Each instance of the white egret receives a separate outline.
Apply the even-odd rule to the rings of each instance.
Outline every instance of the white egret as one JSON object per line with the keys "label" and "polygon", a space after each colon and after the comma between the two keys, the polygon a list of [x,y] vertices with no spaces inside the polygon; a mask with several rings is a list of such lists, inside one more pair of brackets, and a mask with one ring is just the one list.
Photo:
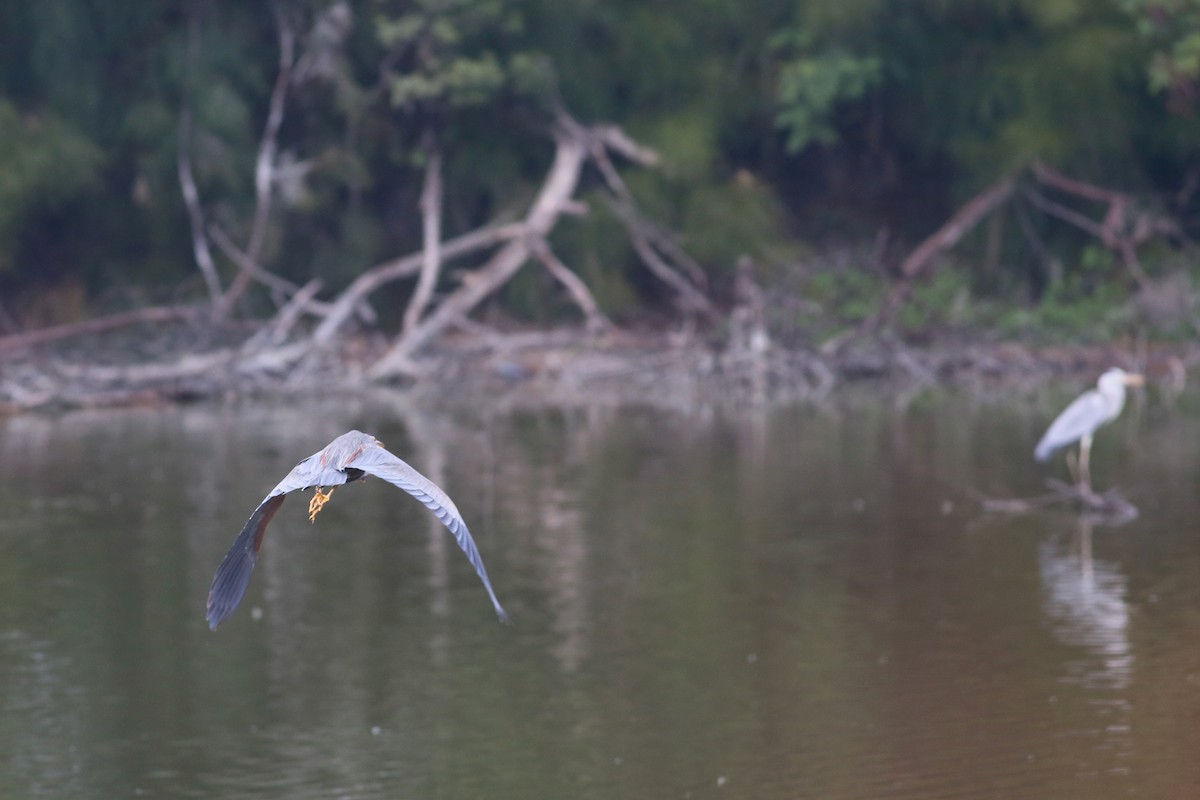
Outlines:
{"label": "white egret", "polygon": [[1116,418],[1122,410],[1125,401],[1126,387],[1142,385],[1145,379],[1140,374],[1130,373],[1118,368],[1111,368],[1100,377],[1096,388],[1086,391],[1065,408],[1051,424],[1033,452],[1039,462],[1047,461],[1055,451],[1078,441],[1080,445],[1078,481],[1086,493],[1092,494],[1090,476],[1089,459],[1093,435],[1098,428]]}

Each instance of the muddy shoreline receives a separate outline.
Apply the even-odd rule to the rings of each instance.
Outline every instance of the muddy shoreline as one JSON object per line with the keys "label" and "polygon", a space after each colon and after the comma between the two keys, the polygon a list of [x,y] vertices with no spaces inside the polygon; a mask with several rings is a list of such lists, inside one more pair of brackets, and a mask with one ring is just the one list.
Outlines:
{"label": "muddy shoreline", "polygon": [[1182,389],[1188,371],[1200,361],[1200,347],[1191,343],[1159,343],[1044,346],[962,339],[915,347],[884,336],[852,342],[834,353],[762,343],[747,347],[715,342],[698,333],[610,331],[599,335],[573,330],[450,335],[428,350],[403,378],[382,384],[369,380],[368,369],[386,349],[387,342],[378,334],[349,337],[328,348],[253,350],[246,330],[199,331],[181,325],[167,331],[157,325],[0,352],[0,412],[197,402],[210,399],[307,397],[378,390],[410,393],[425,398],[505,400],[517,403],[646,402],[664,404],[784,402],[828,397],[853,384],[906,388],[941,385],[985,388],[996,383],[1040,383],[1062,376],[1091,376],[1114,364],[1146,372],[1151,380]]}

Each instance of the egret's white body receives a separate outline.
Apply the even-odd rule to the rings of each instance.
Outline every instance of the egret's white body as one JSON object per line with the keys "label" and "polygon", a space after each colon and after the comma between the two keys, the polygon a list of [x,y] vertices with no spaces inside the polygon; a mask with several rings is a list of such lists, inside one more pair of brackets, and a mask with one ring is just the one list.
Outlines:
{"label": "egret's white body", "polygon": [[1090,475],[1088,471],[1088,462],[1092,440],[1095,432],[1098,428],[1118,417],[1124,406],[1127,386],[1141,385],[1143,379],[1141,375],[1130,373],[1118,368],[1111,368],[1099,378],[1096,388],[1086,391],[1065,408],[1051,424],[1035,448],[1034,454],[1037,461],[1044,462],[1058,449],[1080,441],[1080,478],[1090,491]]}

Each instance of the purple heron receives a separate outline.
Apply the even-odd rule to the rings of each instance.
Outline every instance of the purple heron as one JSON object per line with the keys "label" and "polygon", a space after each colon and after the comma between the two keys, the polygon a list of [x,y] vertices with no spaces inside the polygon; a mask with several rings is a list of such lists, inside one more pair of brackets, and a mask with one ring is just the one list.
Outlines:
{"label": "purple heron", "polygon": [[364,479],[370,475],[380,478],[406,491],[429,509],[454,536],[481,580],[501,621],[510,622],[509,617],[498,601],[475,543],[461,515],[448,495],[440,488],[407,463],[388,451],[373,436],[357,431],[350,431],[337,437],[321,450],[300,462],[266,497],[252,514],[216,571],[207,602],[207,621],[213,630],[236,610],[245,593],[268,525],[289,492],[310,488],[315,490],[309,506],[310,521],[315,521],[316,516],[331,497],[336,486]]}

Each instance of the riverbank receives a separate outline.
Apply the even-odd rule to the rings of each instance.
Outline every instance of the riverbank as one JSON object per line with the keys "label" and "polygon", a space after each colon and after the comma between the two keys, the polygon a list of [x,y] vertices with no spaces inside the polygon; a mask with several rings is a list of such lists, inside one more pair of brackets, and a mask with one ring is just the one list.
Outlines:
{"label": "riverbank", "polygon": [[[1042,382],[1058,376],[1095,374],[1114,364],[1147,372],[1152,381],[1182,389],[1188,371],[1200,362],[1200,347],[1190,343],[1034,346],[959,337],[917,347],[885,335],[845,342],[837,349],[784,348],[755,337],[730,337],[720,342],[691,328],[661,331],[610,330],[599,334],[576,330],[452,333],[409,365],[408,374],[385,385],[395,390],[428,396],[508,398],[516,402],[651,401],[660,404],[774,402],[824,398],[846,385],[868,382],[909,387],[940,384],[985,386],[995,382]],[[136,327],[0,351],[0,412],[17,413],[27,410],[194,402],[210,398],[304,396],[361,391],[373,385],[367,370],[387,349],[382,335],[365,333],[339,339],[333,347],[317,348],[302,344],[263,344],[245,328],[208,329],[181,322]]]}

